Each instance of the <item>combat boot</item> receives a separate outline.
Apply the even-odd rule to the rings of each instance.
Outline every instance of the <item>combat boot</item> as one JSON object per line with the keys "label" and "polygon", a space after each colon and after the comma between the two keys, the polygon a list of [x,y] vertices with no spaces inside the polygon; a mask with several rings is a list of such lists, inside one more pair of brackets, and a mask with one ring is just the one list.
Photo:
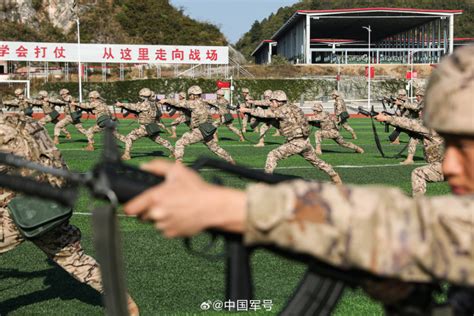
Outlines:
{"label": "combat boot", "polygon": [[400,162],[400,164],[405,165],[410,165],[414,164],[414,160],[413,159],[408,157],[407,159],[402,162]]}
{"label": "combat boot", "polygon": [[243,136],[239,136],[240,138],[240,142],[244,142],[245,140]]}
{"label": "combat boot", "polygon": [[339,175],[335,174],[337,175],[332,176],[331,179],[334,184],[342,184],[342,180]]}
{"label": "combat boot", "polygon": [[128,295],[127,303],[128,313],[131,316],[139,316],[139,309],[137,305],[133,299]]}
{"label": "combat boot", "polygon": [[88,143],[88,145],[82,150],[89,151],[93,151],[95,150],[94,147],[93,143]]}
{"label": "combat boot", "polygon": [[61,142],[59,142],[59,137],[58,136],[54,136],[54,144],[57,145]]}
{"label": "combat boot", "polygon": [[121,159],[125,161],[126,160],[130,160],[131,158],[130,154],[128,153],[124,153],[121,157]]}
{"label": "combat boot", "polygon": [[254,147],[264,147],[265,145],[263,138],[261,139],[260,139],[258,143],[253,146]]}
{"label": "combat boot", "polygon": [[171,134],[170,138],[177,138],[176,130],[177,129],[173,128],[172,128],[171,132],[172,130],[172,136]]}
{"label": "combat boot", "polygon": [[364,154],[363,153],[365,152],[363,148],[360,147],[356,149],[356,153]]}
{"label": "combat boot", "polygon": [[355,140],[357,140],[358,139],[356,134],[355,133],[355,132],[350,133],[352,134],[352,138]]}
{"label": "combat boot", "polygon": [[66,139],[68,139],[68,140],[72,139],[72,137],[70,133],[67,133],[66,135]]}

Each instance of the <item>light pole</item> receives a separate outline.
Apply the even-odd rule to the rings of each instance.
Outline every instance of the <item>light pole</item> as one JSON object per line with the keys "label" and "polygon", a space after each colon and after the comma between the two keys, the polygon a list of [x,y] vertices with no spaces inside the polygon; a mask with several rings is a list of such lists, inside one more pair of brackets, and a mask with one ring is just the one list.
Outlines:
{"label": "light pole", "polygon": [[80,36],[80,22],[78,13],[79,7],[77,3],[75,1],[71,10],[75,14],[75,18],[77,26],[77,33],[78,53],[78,73],[79,93],[79,102],[82,102],[82,76],[81,61],[81,57]]}
{"label": "light pole", "polygon": [[370,24],[368,27],[364,26],[362,27],[368,31],[368,108],[370,111],[371,105],[371,30],[372,32]]}

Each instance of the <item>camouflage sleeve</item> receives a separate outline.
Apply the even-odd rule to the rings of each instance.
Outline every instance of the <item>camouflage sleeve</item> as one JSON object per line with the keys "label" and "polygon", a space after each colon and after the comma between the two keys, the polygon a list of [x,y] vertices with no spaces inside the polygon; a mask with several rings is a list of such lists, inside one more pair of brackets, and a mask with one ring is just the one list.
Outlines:
{"label": "camouflage sleeve", "polygon": [[409,110],[418,111],[419,109],[419,104],[415,103],[408,102],[404,103],[402,107]]}
{"label": "camouflage sleeve", "polygon": [[83,102],[85,103],[78,103],[77,106],[83,109],[93,109],[95,108],[95,104],[94,106],[93,104],[88,102]]}
{"label": "camouflage sleeve", "polygon": [[269,106],[269,105],[268,101],[262,100],[256,100],[252,101],[252,104],[256,106]]}
{"label": "camouflage sleeve", "polygon": [[362,269],[378,275],[397,278],[407,281],[425,282],[437,278],[456,283],[474,285],[474,196],[461,197],[449,196],[410,198],[397,189],[376,187],[339,187],[331,184],[311,183],[299,180],[274,186],[259,184],[250,186],[247,191],[247,219],[244,237],[246,244],[274,244],[280,247],[309,254],[323,261],[340,267]]}
{"label": "camouflage sleeve", "polygon": [[43,106],[43,102],[39,100],[33,99],[26,99],[25,101],[29,104],[36,106],[41,107]]}
{"label": "camouflage sleeve", "polygon": [[176,100],[172,99],[165,99],[164,103],[174,107],[179,108],[189,108],[187,104],[187,102],[180,102]]}
{"label": "camouflage sleeve", "polygon": [[387,121],[390,125],[397,127],[400,127],[407,130],[415,132],[423,136],[429,136],[430,134],[430,129],[423,125],[423,123],[419,120],[414,119],[405,117],[390,116]]}
{"label": "camouflage sleeve", "polygon": [[124,105],[122,107],[129,110],[138,112],[142,112],[142,111],[146,110],[147,105],[143,102],[139,102],[137,103],[124,103]]}
{"label": "camouflage sleeve", "polygon": [[281,113],[276,111],[274,111],[271,109],[255,108],[249,113],[253,116],[264,118],[282,118],[285,116]]}
{"label": "camouflage sleeve", "polygon": [[18,100],[14,99],[12,100],[7,100],[3,101],[3,104],[7,106],[15,107],[19,107],[19,104]]}

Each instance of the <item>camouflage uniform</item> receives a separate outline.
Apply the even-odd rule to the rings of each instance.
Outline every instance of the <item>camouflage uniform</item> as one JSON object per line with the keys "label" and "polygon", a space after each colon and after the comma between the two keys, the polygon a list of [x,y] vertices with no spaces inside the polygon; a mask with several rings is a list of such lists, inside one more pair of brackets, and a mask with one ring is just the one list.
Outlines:
{"label": "camouflage uniform", "polygon": [[222,125],[226,126],[229,130],[238,136],[241,141],[243,141],[243,136],[241,132],[234,126],[233,125],[232,121],[226,121],[224,116],[230,114],[232,114],[230,109],[229,108],[229,102],[223,97],[219,97],[215,100],[210,100],[206,101],[208,104],[214,107],[218,110],[219,118],[219,119],[214,122],[214,126],[218,127]]}
{"label": "camouflage uniform", "polygon": [[[422,99],[421,102],[412,103],[408,102],[403,105],[404,109],[408,110],[409,114],[408,117],[414,118],[415,119],[419,119],[420,117],[420,113],[423,109],[424,105],[424,103]],[[408,145],[408,154],[407,158],[403,164],[409,164],[413,163],[413,159],[416,152],[416,147],[419,142],[419,138],[410,137]],[[424,95],[424,90],[420,89],[417,89],[416,94],[421,93]]]}
{"label": "camouflage uniform", "polygon": [[[172,135],[171,138],[175,138],[177,137],[176,132],[177,126],[184,123],[189,126],[190,119],[190,115],[188,115],[187,111],[176,109],[178,113],[178,116],[171,124]],[[185,103],[186,101],[186,96],[185,92],[180,92],[179,94],[179,98],[180,98],[178,102]]]}
{"label": "camouflage uniform", "polygon": [[[259,101],[251,101],[251,104],[256,107],[267,108],[271,107],[271,103],[270,98],[272,94],[272,90],[266,90],[264,93],[264,98],[266,99]],[[260,132],[259,143],[253,146],[256,147],[264,147],[265,143],[264,142],[264,138],[266,134],[267,131],[271,128],[271,124],[265,122],[264,121],[260,127]]]}
{"label": "camouflage uniform", "polygon": [[[252,98],[248,93],[249,93],[249,90],[245,88],[241,90],[243,91],[241,92],[246,93],[248,94],[244,97],[244,102],[241,104],[240,105],[241,108],[247,108],[251,109],[252,107],[251,103],[248,103],[254,100]],[[247,125],[250,121],[250,124],[253,124],[255,122],[255,118],[253,118],[249,115],[248,114],[244,114],[242,121],[242,133],[246,133],[247,129]]]}
{"label": "camouflage uniform", "polygon": [[[43,90],[38,93],[39,94],[38,99],[30,99],[26,101],[31,105],[38,107],[42,109],[44,113],[44,117],[38,121],[40,125],[44,126],[48,123],[52,123],[56,126],[58,122],[59,114],[55,108],[55,104],[49,101],[48,93]],[[71,137],[70,133],[64,128],[60,129],[65,135],[69,140]]]}
{"label": "camouflage uniform", "polygon": [[212,137],[205,139],[199,128],[200,125],[206,123],[212,123],[212,118],[209,111],[208,104],[199,98],[194,100],[188,100],[185,102],[179,102],[175,100],[162,100],[162,102],[167,103],[175,107],[189,110],[191,114],[191,121],[190,125],[191,131],[185,133],[175,144],[175,156],[178,161],[182,161],[184,154],[184,150],[186,146],[202,141],[211,151],[221,158],[229,162],[234,163],[234,161],[230,155],[223,148],[222,149]]}
{"label": "camouflage uniform", "polygon": [[32,116],[32,108],[28,102],[27,103],[28,99],[26,99],[24,94],[23,89],[16,89],[15,92],[15,99],[11,100],[3,101],[4,106],[6,106],[18,108],[19,112],[20,112],[29,116]]}
{"label": "camouflage uniform", "polygon": [[408,197],[400,190],[393,188],[382,188],[378,186],[358,187],[352,186],[340,187],[329,184],[295,181],[274,186],[259,184],[249,186],[247,190],[247,220],[244,237],[246,244],[250,245],[270,243],[293,251],[307,253],[331,264],[345,268],[358,268],[382,276],[398,278],[402,280],[425,282],[433,280],[433,276],[450,281],[474,285],[474,197],[441,196],[437,197],[413,199]]}
{"label": "camouflage uniform", "polygon": [[[86,135],[88,140],[88,145],[84,150],[94,151],[94,134],[101,132],[104,129],[98,125],[97,122],[101,117],[107,117],[112,119],[112,115],[106,103],[102,101],[99,94],[94,94],[95,91],[92,91],[89,95],[92,101],[78,104],[78,107],[85,110],[92,110],[92,112],[95,116],[97,121],[96,120],[96,125],[93,126],[86,131]],[[115,130],[114,132],[114,136],[121,141],[125,143],[125,136],[120,134]],[[91,96],[92,95],[95,97],[91,98]]]}
{"label": "camouflage uniform", "polygon": [[55,143],[60,143],[58,138],[61,130],[67,128],[65,127],[71,124],[83,135],[87,136],[87,132],[80,121],[80,119],[74,120],[71,114],[79,110],[73,97],[66,93],[61,95],[61,100],[52,100],[51,102],[60,106],[64,106],[64,118],[58,122],[55,126],[54,131],[54,137]]}
{"label": "camouflage uniform", "polygon": [[153,135],[149,135],[145,127],[150,124],[156,124],[157,116],[157,109],[156,105],[148,100],[143,100],[145,101],[139,103],[133,104],[123,104],[122,106],[125,108],[138,113],[138,119],[139,127],[133,130],[126,136],[125,141],[125,151],[122,157],[122,159],[126,160],[130,159],[130,153],[132,146],[133,142],[143,137],[147,136],[153,141],[163,146],[169,150],[172,156],[174,153],[174,149],[169,141],[159,136],[159,134]]}
{"label": "camouflage uniform", "polygon": [[[31,241],[47,255],[66,271],[79,281],[88,285],[100,292],[103,292],[98,263],[93,258],[85,254],[80,242],[81,233],[78,228],[67,222]],[[66,167],[60,153],[55,147],[44,128],[37,122],[25,117],[21,118],[17,115],[13,116],[0,116],[0,150],[13,153],[44,165],[60,168]],[[16,193],[0,188],[0,254],[9,251],[25,241],[10,216],[7,206]],[[50,176],[41,176],[39,180],[47,181],[54,185],[63,185],[63,180]],[[22,170],[22,176],[32,175],[30,171]]]}
{"label": "camouflage uniform", "polygon": [[[323,171],[329,175],[333,181],[337,183],[341,182],[340,178],[332,166],[317,157],[315,151],[308,138],[309,132],[309,128],[308,123],[302,110],[297,105],[286,103],[282,103],[277,109],[267,109],[259,108],[252,110],[251,115],[264,118],[273,118],[278,120],[280,134],[286,138],[286,143],[273,150],[268,154],[265,167],[265,172],[272,173],[276,167],[279,160],[285,159],[293,155],[298,154],[317,168]],[[276,90],[271,98],[278,98],[278,95],[284,92]]]}
{"label": "camouflage uniform", "polygon": [[315,116],[308,118],[308,122],[320,122],[320,130],[315,132],[316,152],[318,155],[322,155],[321,145],[323,139],[332,139],[338,144],[343,147],[348,148],[354,150],[359,153],[363,153],[364,151],[362,148],[350,142],[346,142],[340,133],[337,127],[337,123],[335,118],[331,116],[328,112],[322,110],[322,106],[317,110],[321,109],[321,111],[315,111]]}
{"label": "camouflage uniform", "polygon": [[423,195],[426,191],[426,182],[437,182],[444,181],[444,178],[441,167],[443,158],[444,142],[442,138],[432,129],[425,127],[421,121],[404,117],[389,117],[387,122],[392,125],[415,133],[423,138],[425,160],[427,161],[428,165],[414,169],[411,176],[412,180],[412,192],[414,196],[419,195]]}
{"label": "camouflage uniform", "polygon": [[341,119],[341,113],[346,112],[347,114],[347,108],[344,99],[340,96],[338,92],[333,92],[333,96],[335,96],[334,109],[334,113],[338,119],[338,124],[347,131],[351,133],[353,139],[357,139],[357,136],[353,128],[348,124],[347,120],[343,121]]}

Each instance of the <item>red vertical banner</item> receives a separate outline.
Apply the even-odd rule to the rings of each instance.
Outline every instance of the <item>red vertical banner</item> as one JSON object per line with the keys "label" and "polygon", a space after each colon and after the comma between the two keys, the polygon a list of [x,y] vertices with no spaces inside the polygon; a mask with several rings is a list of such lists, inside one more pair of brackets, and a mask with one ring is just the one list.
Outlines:
{"label": "red vertical banner", "polygon": [[[375,69],[372,65],[370,68],[370,77],[371,79],[375,77]],[[368,72],[369,67],[367,65],[365,68],[365,75],[368,79],[369,74],[369,70]]]}

